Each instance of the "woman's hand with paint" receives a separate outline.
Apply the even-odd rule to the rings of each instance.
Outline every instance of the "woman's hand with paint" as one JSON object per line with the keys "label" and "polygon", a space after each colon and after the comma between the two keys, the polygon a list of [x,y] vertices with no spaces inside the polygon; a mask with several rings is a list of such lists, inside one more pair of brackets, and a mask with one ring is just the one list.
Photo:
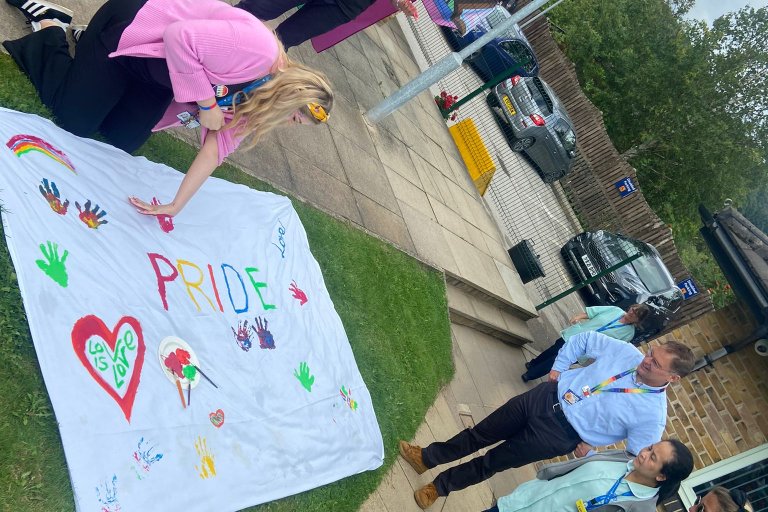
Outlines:
{"label": "woman's hand with paint", "polygon": [[161,204],[154,201],[152,203],[148,203],[134,196],[129,196],[129,202],[136,208],[139,213],[146,215],[162,215],[173,216],[178,213],[178,208],[173,203],[169,204]]}

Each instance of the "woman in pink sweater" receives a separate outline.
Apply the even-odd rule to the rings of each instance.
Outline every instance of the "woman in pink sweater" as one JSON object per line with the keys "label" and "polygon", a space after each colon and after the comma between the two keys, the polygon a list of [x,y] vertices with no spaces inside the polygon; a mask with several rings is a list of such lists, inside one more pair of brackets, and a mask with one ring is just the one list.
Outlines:
{"label": "woman in pink sweater", "polygon": [[45,0],[5,0],[18,8],[32,23],[34,32],[20,39],[2,43],[31,80],[44,104],[51,109],[58,125],[79,136],[90,136],[99,131],[112,145],[131,153],[146,141],[151,132],[175,126],[201,126],[201,148],[171,203],[154,205],[133,197],[129,198],[141,213],[177,215],[216,167],[247,137],[251,146],[271,129],[287,123],[314,124],[326,122],[333,105],[333,94],[325,76],[289,59],[272,31],[251,14],[218,0],[108,0],[98,11],[78,41],[74,59],[69,55],[65,29],[71,20],[71,11]]}

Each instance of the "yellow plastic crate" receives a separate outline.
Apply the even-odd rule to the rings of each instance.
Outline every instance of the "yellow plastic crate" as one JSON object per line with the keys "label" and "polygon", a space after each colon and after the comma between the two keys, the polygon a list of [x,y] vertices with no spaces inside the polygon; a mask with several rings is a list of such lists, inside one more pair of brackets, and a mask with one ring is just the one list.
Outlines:
{"label": "yellow plastic crate", "polygon": [[484,194],[492,178],[495,171],[495,166],[486,147],[483,142],[472,119],[468,118],[450,127],[449,130],[456,144],[468,170],[471,178],[480,194]]}

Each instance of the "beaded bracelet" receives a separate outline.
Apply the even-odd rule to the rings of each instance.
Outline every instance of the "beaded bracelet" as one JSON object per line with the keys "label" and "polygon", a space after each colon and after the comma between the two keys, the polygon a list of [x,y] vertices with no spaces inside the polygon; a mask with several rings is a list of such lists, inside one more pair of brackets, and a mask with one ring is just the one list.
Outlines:
{"label": "beaded bracelet", "polygon": [[218,104],[215,102],[211,105],[206,107],[198,104],[199,109],[201,110],[205,110],[205,111],[213,109]]}

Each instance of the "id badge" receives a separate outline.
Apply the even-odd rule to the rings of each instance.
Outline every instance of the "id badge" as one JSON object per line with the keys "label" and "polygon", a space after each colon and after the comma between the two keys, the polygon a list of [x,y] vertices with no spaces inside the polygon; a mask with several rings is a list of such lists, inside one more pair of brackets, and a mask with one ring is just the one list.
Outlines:
{"label": "id badge", "polygon": [[581,499],[580,499],[576,501],[576,508],[577,512],[586,512],[587,510],[583,500]]}
{"label": "id badge", "polygon": [[582,400],[577,394],[572,391],[572,390],[569,389],[563,394],[562,398],[565,402],[571,405],[572,405]]}
{"label": "id badge", "polygon": [[177,113],[177,117],[185,128],[191,129],[198,128],[200,124],[195,116],[187,111],[185,111],[178,114]]}

